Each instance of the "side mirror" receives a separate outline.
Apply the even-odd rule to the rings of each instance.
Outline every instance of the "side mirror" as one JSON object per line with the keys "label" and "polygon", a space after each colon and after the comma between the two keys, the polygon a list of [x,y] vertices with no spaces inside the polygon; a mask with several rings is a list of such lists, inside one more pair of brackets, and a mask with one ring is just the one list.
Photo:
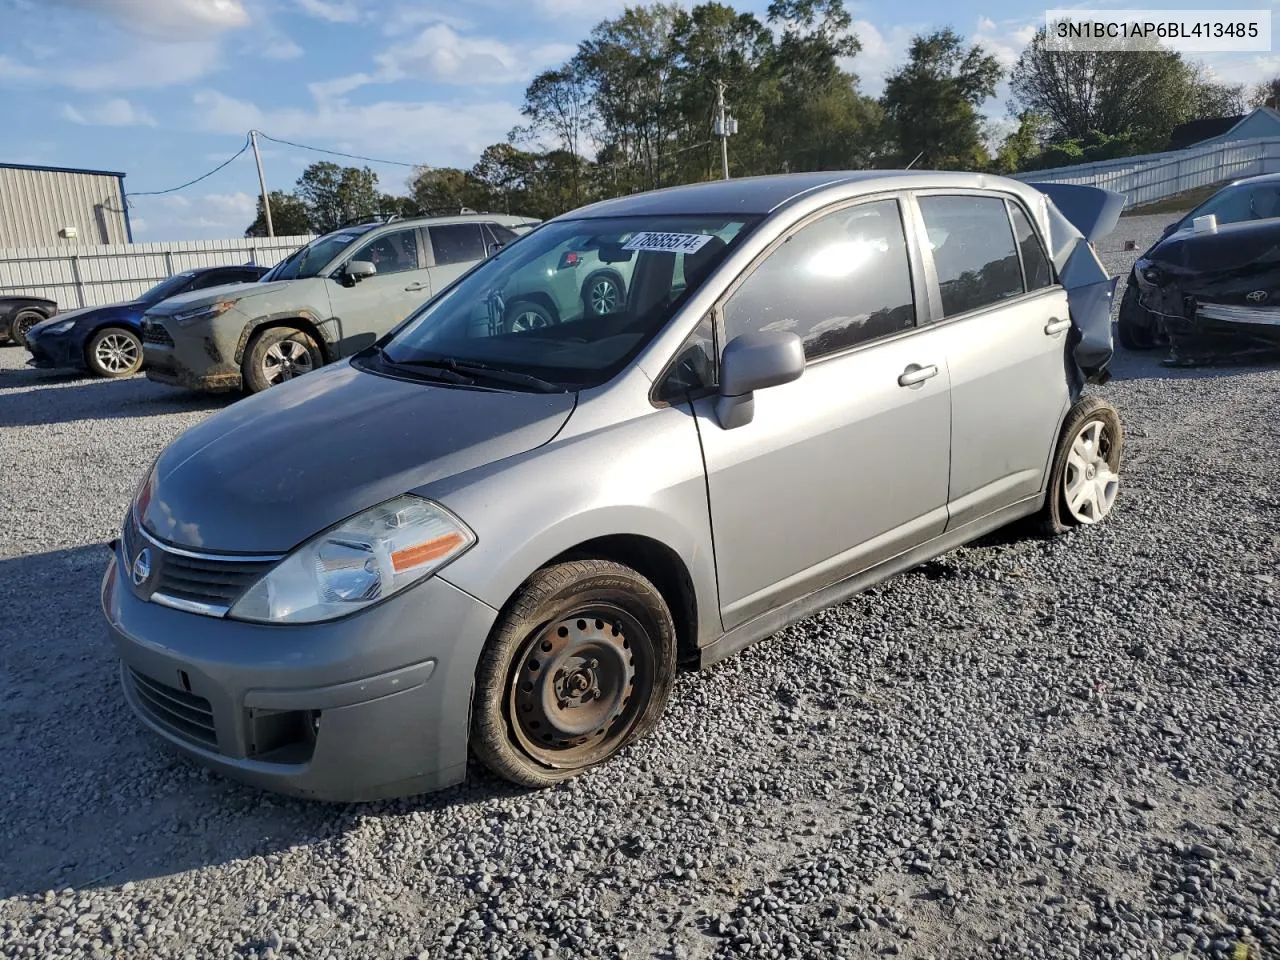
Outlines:
{"label": "side mirror", "polygon": [[348,263],[344,269],[344,274],[352,284],[371,276],[375,275],[377,271],[376,266],[373,262],[369,261],[353,260]]}
{"label": "side mirror", "polygon": [[503,248],[505,244],[501,242],[496,242],[494,243],[488,244],[486,256],[493,256]]}
{"label": "side mirror", "polygon": [[714,409],[722,429],[732,429],[750,423],[754,415],[754,391],[794,381],[804,373],[805,360],[802,340],[790,331],[765,331],[740,335],[727,344],[721,357],[719,395]]}
{"label": "side mirror", "polygon": [[1170,235],[1175,230],[1178,225],[1178,221],[1165,226],[1162,232],[1161,237],[1162,239]]}

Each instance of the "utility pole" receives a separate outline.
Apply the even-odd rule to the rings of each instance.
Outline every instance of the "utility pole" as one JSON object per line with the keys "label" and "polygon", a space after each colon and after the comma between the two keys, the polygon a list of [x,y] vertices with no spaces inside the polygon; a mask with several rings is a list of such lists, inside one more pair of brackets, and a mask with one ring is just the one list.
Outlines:
{"label": "utility pole", "polygon": [[724,96],[725,90],[725,84],[721,81],[716,81],[717,99],[717,115],[714,125],[714,132],[721,140],[722,175],[725,180],[730,180],[728,160],[727,141],[729,136],[737,132],[737,120],[727,114]]}
{"label": "utility pole", "polygon": [[267,237],[275,237],[269,197],[266,185],[262,161],[257,141],[258,131],[252,129],[249,134],[256,163],[259,180],[267,233]]}

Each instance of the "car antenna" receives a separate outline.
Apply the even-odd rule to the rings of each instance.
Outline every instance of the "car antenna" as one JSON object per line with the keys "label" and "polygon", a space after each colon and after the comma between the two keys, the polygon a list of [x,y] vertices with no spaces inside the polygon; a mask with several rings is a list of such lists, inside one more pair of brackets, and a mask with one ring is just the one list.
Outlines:
{"label": "car antenna", "polygon": [[913,167],[916,162],[921,158],[923,154],[923,149],[915,157],[904,169],[909,170]]}

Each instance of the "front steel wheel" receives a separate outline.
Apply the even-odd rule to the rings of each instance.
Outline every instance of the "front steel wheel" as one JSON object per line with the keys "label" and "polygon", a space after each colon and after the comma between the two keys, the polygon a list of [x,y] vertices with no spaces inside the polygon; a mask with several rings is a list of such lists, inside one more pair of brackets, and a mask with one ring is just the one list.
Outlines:
{"label": "front steel wheel", "polygon": [[675,671],[675,629],[663,597],[649,581],[631,569],[601,559],[563,563],[538,572],[525,585],[487,643],[478,666],[472,716],[472,746],[479,759],[500,776],[528,786],[543,786],[564,780],[605,761],[650,730],[662,714]]}

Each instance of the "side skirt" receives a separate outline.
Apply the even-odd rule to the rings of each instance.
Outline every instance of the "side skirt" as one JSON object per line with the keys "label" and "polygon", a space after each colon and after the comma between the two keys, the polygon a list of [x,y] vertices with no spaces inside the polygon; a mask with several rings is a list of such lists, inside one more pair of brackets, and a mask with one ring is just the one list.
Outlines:
{"label": "side skirt", "polygon": [[853,576],[776,608],[730,630],[700,649],[699,668],[704,668],[830,606],[834,606],[896,574],[906,571],[1037,511],[1043,506],[1045,494],[1042,492],[978,518]]}

